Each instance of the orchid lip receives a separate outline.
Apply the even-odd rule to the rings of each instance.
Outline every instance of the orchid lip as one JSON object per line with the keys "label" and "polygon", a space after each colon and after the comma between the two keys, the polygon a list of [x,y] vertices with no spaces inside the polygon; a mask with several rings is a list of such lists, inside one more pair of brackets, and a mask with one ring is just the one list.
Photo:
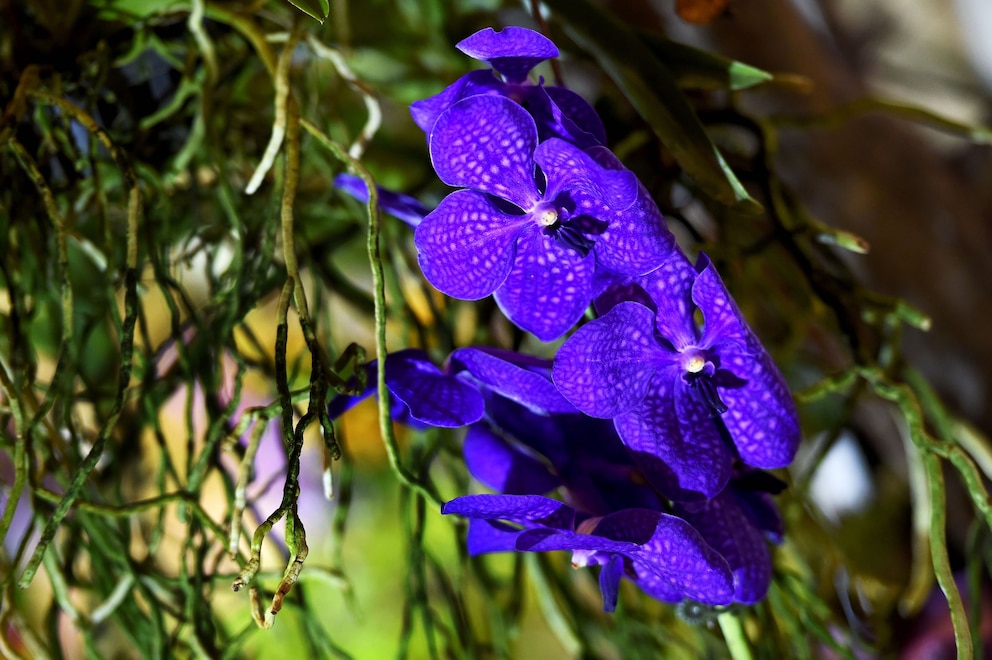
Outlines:
{"label": "orchid lip", "polygon": [[730,408],[721,400],[715,384],[710,376],[704,373],[696,375],[694,374],[688,378],[688,383],[692,391],[704,402],[711,412],[711,417],[716,417],[722,415]]}
{"label": "orchid lip", "polygon": [[709,359],[705,351],[695,347],[690,347],[683,351],[681,356],[680,365],[684,371],[683,377],[695,395],[701,399],[711,411],[711,416],[719,416],[727,411],[728,407],[720,398],[712,378],[716,371],[715,366]]}
{"label": "orchid lip", "polygon": [[568,224],[559,224],[556,226],[550,227],[547,231],[556,239],[561,243],[574,250],[584,257],[588,255],[595,245],[595,241],[582,234],[579,230]]}
{"label": "orchid lip", "polygon": [[584,568],[594,563],[592,560],[593,555],[595,555],[595,551],[585,550],[574,550],[572,554],[571,564],[573,568]]}

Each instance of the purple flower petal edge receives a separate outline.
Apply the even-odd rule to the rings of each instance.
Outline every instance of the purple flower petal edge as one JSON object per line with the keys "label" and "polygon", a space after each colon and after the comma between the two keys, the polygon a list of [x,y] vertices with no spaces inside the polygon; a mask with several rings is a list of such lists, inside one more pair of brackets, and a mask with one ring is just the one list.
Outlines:
{"label": "purple flower petal edge", "polygon": [[538,32],[517,26],[509,26],[498,32],[490,27],[477,32],[456,44],[456,48],[473,58],[488,63],[510,83],[519,83],[524,81],[532,68],[542,61],[559,56],[559,51],[552,41]]}

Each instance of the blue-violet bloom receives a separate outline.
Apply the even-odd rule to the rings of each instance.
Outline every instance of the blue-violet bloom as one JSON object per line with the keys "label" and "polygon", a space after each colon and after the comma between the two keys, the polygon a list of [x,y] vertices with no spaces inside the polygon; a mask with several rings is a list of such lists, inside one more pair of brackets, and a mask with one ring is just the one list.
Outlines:
{"label": "blue-violet bloom", "polygon": [[688,599],[710,605],[730,605],[734,599],[734,577],[726,560],[688,523],[677,516],[645,509],[627,509],[601,517],[588,517],[565,504],[549,498],[527,495],[469,495],[447,502],[442,508],[442,514],[457,514],[470,518],[468,548],[470,555],[503,551],[571,551],[573,567],[601,565],[599,579],[605,611],[612,612],[616,607],[620,579],[625,576],[654,598],[673,603]]}
{"label": "blue-violet bloom", "polygon": [[[378,198],[378,204],[380,211],[393,216],[415,229],[429,212],[429,209],[414,197],[377,186]],[[363,178],[350,174],[342,173],[335,177],[334,184],[338,189],[359,201],[367,204],[369,199],[368,189]]]}
{"label": "blue-violet bloom", "polygon": [[[709,544],[726,559],[734,576],[734,601],[747,605],[755,604],[765,598],[772,579],[772,562],[768,541],[781,544],[783,529],[782,520],[769,493],[756,489],[748,483],[747,476],[730,480],[730,484],[716,497],[700,502],[683,502],[674,504],[673,513],[691,524]],[[774,481],[767,473],[751,472],[747,475],[757,475]]]}
{"label": "blue-violet bloom", "polygon": [[[800,439],[798,416],[785,381],[746,322],[710,261],[702,254],[695,268],[678,252],[660,268],[642,279],[637,302],[612,299],[610,312],[580,328],[557,352],[552,376],[561,393],[580,410],[595,417],[613,418],[619,435],[636,456],[646,477],[665,495],[674,500],[695,500],[714,497],[727,485],[735,457],[747,465],[763,469],[781,468],[792,462]],[[702,314],[702,328],[694,321],[697,310]]]}
{"label": "blue-violet bloom", "polygon": [[607,226],[617,212],[630,207],[638,196],[638,182],[632,172],[606,169],[569,143],[553,138],[538,145],[535,122],[521,106],[499,96],[472,96],[452,106],[436,122],[430,136],[430,154],[439,178],[449,185],[466,188],[448,195],[417,229],[414,237],[424,275],[436,288],[453,297],[475,301],[494,293],[497,303],[512,322],[547,342],[560,336],[576,323],[592,299],[598,252],[614,252],[610,262],[650,260],[660,248],[622,239],[639,227],[637,222]]}
{"label": "blue-violet bloom", "polygon": [[486,399],[486,413],[483,419],[469,426],[463,445],[465,463],[473,477],[489,488],[502,493],[544,495],[559,489],[568,504],[591,515],[604,515],[626,508],[662,509],[663,501],[648,484],[609,420],[593,418],[578,412],[538,414],[508,399],[483,393]]}
{"label": "blue-violet bloom", "polygon": [[[386,355],[385,381],[392,399],[391,413],[394,421],[417,427],[431,426],[449,428],[460,427],[477,421],[484,415],[484,401],[477,386],[436,366],[423,350],[416,349],[407,349]],[[364,365],[366,389],[357,396],[339,395],[329,402],[329,415],[333,420],[375,392],[378,364],[376,360]]]}
{"label": "blue-violet bloom", "polygon": [[594,109],[579,95],[566,88],[533,83],[528,80],[530,70],[544,60],[557,57],[559,52],[555,44],[539,33],[525,28],[510,26],[498,32],[488,27],[459,42],[456,47],[471,57],[489,64],[494,71],[482,70],[470,72],[435,96],[413,103],[410,108],[413,119],[424,132],[429,134],[438,117],[449,108],[462,99],[481,94],[500,95],[511,99],[525,107],[534,117],[541,140],[551,137],[562,138],[582,148],[605,143],[605,133],[602,123]]}

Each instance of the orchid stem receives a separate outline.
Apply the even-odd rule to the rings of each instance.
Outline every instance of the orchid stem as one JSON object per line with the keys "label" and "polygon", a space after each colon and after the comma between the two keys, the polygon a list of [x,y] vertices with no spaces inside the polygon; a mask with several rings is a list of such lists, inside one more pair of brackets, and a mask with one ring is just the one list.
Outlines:
{"label": "orchid stem", "polygon": [[718,617],[718,621],[729,651],[731,656],[735,660],[753,660],[753,656],[741,621],[738,615],[732,612],[723,612]]}

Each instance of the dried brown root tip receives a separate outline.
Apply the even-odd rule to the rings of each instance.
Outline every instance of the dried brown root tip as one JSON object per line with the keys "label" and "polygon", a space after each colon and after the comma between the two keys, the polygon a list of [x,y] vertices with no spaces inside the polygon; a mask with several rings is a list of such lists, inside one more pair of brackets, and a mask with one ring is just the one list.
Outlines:
{"label": "dried brown root tip", "polygon": [[285,596],[289,594],[295,582],[295,578],[292,582],[285,578],[280,584],[273,597],[270,609],[271,615],[276,616],[282,608]]}

